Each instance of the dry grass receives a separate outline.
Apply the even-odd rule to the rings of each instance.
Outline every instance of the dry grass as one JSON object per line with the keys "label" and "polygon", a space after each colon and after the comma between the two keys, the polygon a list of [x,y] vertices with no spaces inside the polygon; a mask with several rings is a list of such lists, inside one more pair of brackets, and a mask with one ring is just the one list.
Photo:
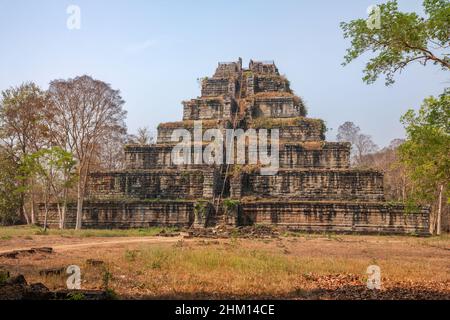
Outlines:
{"label": "dry grass", "polygon": [[55,236],[79,238],[98,237],[128,237],[151,236],[155,236],[163,230],[170,231],[174,231],[174,228],[166,228],[158,227],[122,230],[95,230],[87,229],[79,230],[67,229],[63,230],[57,229],[47,229],[45,232],[42,227],[34,226],[13,226],[11,227],[0,227],[0,240],[9,240],[16,237],[45,236]]}
{"label": "dry grass", "polygon": [[[364,287],[367,267],[373,264],[380,265],[382,272],[383,285],[388,291],[400,288],[430,288],[421,290],[426,294],[432,294],[436,289],[449,295],[450,273],[448,262],[450,257],[450,236],[426,238],[391,236],[369,236],[291,233],[279,238],[255,239],[175,239],[162,243],[148,243],[120,244],[108,246],[67,250],[43,256],[24,256],[17,259],[0,259],[0,264],[15,273],[23,273],[30,282],[42,282],[53,289],[64,288],[66,275],[45,277],[39,275],[38,270],[75,264],[81,266],[84,289],[98,289],[104,286],[103,280],[106,272],[112,275],[109,285],[123,298],[321,298],[320,290],[337,287]],[[86,262],[91,258],[104,260],[105,266],[93,266]],[[76,241],[86,242],[94,239],[81,238]]]}

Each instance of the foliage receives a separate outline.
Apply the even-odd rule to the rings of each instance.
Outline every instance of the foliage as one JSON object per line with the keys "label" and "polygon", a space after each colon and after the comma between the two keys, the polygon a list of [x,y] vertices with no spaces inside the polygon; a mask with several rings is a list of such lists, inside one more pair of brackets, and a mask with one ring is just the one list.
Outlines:
{"label": "foliage", "polygon": [[195,203],[194,210],[195,217],[202,220],[206,218],[207,217],[208,209],[208,202],[200,201]]}
{"label": "foliage", "polygon": [[46,111],[45,107],[46,95],[35,83],[24,83],[18,87],[14,87],[6,90],[1,93],[0,112],[0,139],[10,152],[18,159],[25,154],[27,154],[32,150],[37,150],[41,144],[47,132],[45,121]]}
{"label": "foliage", "polygon": [[224,205],[225,212],[227,215],[231,215],[235,213],[235,211],[238,207],[240,204],[240,200],[226,199],[223,201],[223,207]]}
{"label": "foliage", "polygon": [[0,269],[0,285],[7,281],[8,280],[10,276],[9,277],[9,272],[7,271],[3,271],[5,270]]}
{"label": "foliage", "polygon": [[68,189],[76,182],[76,175],[74,171],[76,163],[72,154],[59,147],[53,147],[48,149],[43,148],[35,152],[30,155],[26,155],[22,161],[21,170],[25,175],[25,177],[34,179],[42,186],[43,192],[43,199],[45,207],[44,232],[47,226],[46,226],[48,211],[48,204],[53,197],[58,203],[63,203],[63,212],[60,211],[60,227],[64,229],[64,224]]}
{"label": "foliage", "polygon": [[43,185],[48,196],[53,195],[57,197],[61,195],[64,190],[72,186],[75,181],[76,177],[73,171],[76,164],[72,154],[59,147],[54,147],[47,149],[44,148],[24,158],[22,162],[22,170],[26,175],[33,176]]}
{"label": "foliage", "polygon": [[106,299],[109,300],[117,300],[119,298],[117,294],[113,289],[109,288],[105,290]]}
{"label": "foliage", "polygon": [[407,166],[409,175],[413,182],[416,190],[416,195],[419,200],[430,201],[435,197],[438,186],[443,185],[448,197],[448,191],[450,188],[450,91],[448,88],[444,93],[437,98],[431,97],[425,99],[423,104],[417,114],[414,110],[409,110],[402,118],[402,122],[405,126],[408,140],[400,147],[400,156],[403,163]]}
{"label": "foliage", "polygon": [[72,292],[68,294],[68,300],[75,301],[81,301],[86,299],[85,295],[81,292]]}
{"label": "foliage", "polygon": [[416,61],[425,66],[429,61],[445,70],[450,70],[450,60],[448,50],[450,43],[450,2],[446,0],[424,0],[423,5],[426,17],[424,18],[415,13],[406,13],[399,11],[397,0],[379,5],[381,28],[369,28],[365,19],[359,19],[348,22],[342,22],[341,27],[344,33],[344,37],[351,39],[351,46],[346,52],[344,66],[366,53],[371,53],[375,54],[365,66],[363,81],[369,84],[374,83],[380,75],[385,75],[387,85],[393,84],[395,74],[402,71],[408,65]]}
{"label": "foliage", "polygon": [[7,154],[5,151],[0,149],[0,225],[7,225],[16,223],[19,219],[18,211],[20,206],[20,188],[18,184],[18,179],[17,175],[18,171],[18,166],[11,155]]}
{"label": "foliage", "polygon": [[[16,163],[20,163],[23,157],[28,155],[42,147],[47,142],[48,134],[48,128],[46,120],[49,114],[46,108],[46,103],[47,95],[36,84],[32,83],[24,83],[17,87],[12,87],[6,90],[1,93],[0,110],[0,143],[6,152],[11,155]],[[26,179],[19,179],[20,189],[20,195],[18,202],[20,213],[29,222],[33,222],[33,215],[30,220],[25,210],[26,198],[29,193],[33,199],[32,189],[26,186],[34,183]]]}
{"label": "foliage", "polygon": [[103,269],[102,274],[102,286],[104,290],[108,290],[109,288],[110,281],[112,280],[112,274],[109,270],[109,268],[105,266]]}

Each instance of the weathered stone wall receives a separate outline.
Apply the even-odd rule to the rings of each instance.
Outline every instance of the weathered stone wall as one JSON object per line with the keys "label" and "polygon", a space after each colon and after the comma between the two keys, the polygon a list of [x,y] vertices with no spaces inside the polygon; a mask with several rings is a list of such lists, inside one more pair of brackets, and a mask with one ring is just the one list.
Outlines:
{"label": "weathered stone wall", "polygon": [[[170,123],[163,123],[158,126],[158,131],[157,144],[167,144],[165,143],[173,144],[172,137],[174,130],[183,129],[189,131],[191,135],[192,139],[194,139],[194,121],[190,120],[191,121],[186,121]],[[219,129],[223,132],[225,132],[224,129],[233,127],[230,121],[205,120],[201,120],[202,133],[202,137],[206,130],[211,129]]]}
{"label": "weathered stone wall", "polygon": [[238,62],[233,62],[219,63],[214,75],[214,78],[234,78],[239,76],[240,72],[242,72],[242,61],[241,58]]}
{"label": "weathered stone wall", "polygon": [[[327,168],[331,169],[342,168],[348,168],[350,163],[349,159],[350,155],[350,144],[346,143],[335,143],[316,142],[312,143],[295,143],[280,145],[280,168]],[[202,168],[206,165],[195,165],[194,156],[194,152],[191,152],[191,165],[180,166],[173,164],[171,154],[175,144],[156,144],[158,145],[144,146],[130,145],[125,148],[125,153],[126,169],[132,170],[139,169],[175,169]],[[237,153],[235,150],[234,155],[234,163],[237,164]],[[248,145],[245,152],[248,156]],[[203,150],[208,145],[204,144]],[[225,149],[223,155],[226,156]]]}
{"label": "weathered stone wall", "polygon": [[317,142],[307,143],[287,143],[280,146],[280,168],[290,168],[294,169],[309,168],[336,169],[345,169],[350,167],[350,143]]}
{"label": "weathered stone wall", "polygon": [[[249,124],[249,128],[260,129],[268,129],[269,137],[272,128],[279,130],[279,137],[282,143],[289,143],[287,142],[297,143],[303,141],[314,141],[319,142],[324,140],[326,128],[322,122],[318,120],[305,118],[287,118],[285,123],[281,122],[282,119],[259,119]],[[189,131],[193,138],[194,126],[194,121],[184,121],[175,123],[161,124],[158,128],[157,144],[173,143],[172,138],[173,131],[179,129],[184,129]],[[202,120],[202,127],[203,133],[208,129],[212,129],[216,128],[221,129],[225,137],[225,129],[231,129],[232,125],[230,121],[225,122],[221,121],[220,123],[216,120]]]}
{"label": "weathered stone wall", "polygon": [[232,114],[234,114],[237,110],[237,105],[234,99],[222,98],[202,98],[183,102],[184,107],[183,112],[183,120],[208,120],[215,119],[220,120],[225,119],[223,120],[231,119]]}
{"label": "weathered stone wall", "polygon": [[242,210],[240,224],[270,224],[288,227],[297,230],[312,232],[347,232],[401,234],[411,233],[421,235],[429,235],[429,209],[425,208],[413,213],[406,213],[403,205],[391,205],[384,203],[365,203],[289,202],[267,201],[263,202],[245,202],[241,204]]}
{"label": "weathered stone wall", "polygon": [[383,184],[383,176],[380,172],[372,171],[340,170],[285,170],[279,170],[276,176],[262,176],[258,170],[253,173],[243,173],[241,178],[242,192],[240,196],[232,190],[233,197],[238,197],[242,196],[247,197],[270,198],[285,198],[293,200],[324,200],[328,201],[332,200],[353,201],[384,201]]}
{"label": "weathered stone wall", "polygon": [[[394,233],[403,234],[429,235],[429,208],[423,208],[415,212],[407,213],[402,205],[391,205],[384,203],[354,203],[332,202],[269,201],[249,202],[243,201],[239,207],[237,221],[238,225],[267,224],[288,227],[293,230],[312,232],[356,232],[363,233],[390,234]],[[83,228],[110,229],[141,228],[155,226],[165,226],[188,227],[192,226],[196,220],[195,201],[180,201],[149,200],[143,201],[116,202],[112,201],[104,202],[85,202],[83,213]],[[70,204],[67,211],[65,228],[75,228],[76,208],[75,204]],[[59,218],[56,205],[50,207],[48,218],[48,226],[55,228],[59,227]],[[44,217],[44,210],[41,204],[37,217],[38,224],[43,225]],[[214,216],[209,218],[214,220]]]}
{"label": "weathered stone wall", "polygon": [[174,146],[173,144],[158,144],[156,145],[143,146],[135,145],[130,145],[125,147],[125,168],[129,170],[142,169],[146,170],[149,169],[155,169],[172,168],[173,166],[171,159],[171,153]]}
{"label": "weathered stone wall", "polygon": [[215,192],[215,188],[214,184],[216,177],[216,171],[211,170],[189,170],[185,171],[171,170],[139,170],[119,172],[100,172],[91,174],[88,183],[88,194],[91,199],[197,199],[207,199],[212,198]]}
{"label": "weathered stone wall", "polygon": [[235,97],[238,88],[239,88],[237,80],[233,79],[223,78],[208,78],[203,80],[201,93],[202,97],[211,97],[226,96]]}
{"label": "weathered stone wall", "polygon": [[268,76],[258,75],[260,76],[255,76],[252,83],[254,87],[253,92],[255,94],[263,92],[283,92],[290,93],[291,91],[289,85],[289,81],[285,78],[281,76]]}
{"label": "weathered stone wall", "polygon": [[325,140],[325,136],[326,128],[324,124],[321,120],[300,117],[298,118],[274,119],[263,118],[254,120],[249,126],[256,129],[266,128],[270,131],[272,129],[278,129],[280,140],[285,143],[290,142],[297,143],[303,141],[321,141]]}
{"label": "weathered stone wall", "polygon": [[[82,221],[84,229],[115,229],[142,228],[156,226],[165,226],[190,227],[194,222],[194,208],[195,202],[187,201],[171,201],[154,200],[150,201],[114,202],[116,201],[92,202],[86,201],[84,204]],[[67,209],[65,228],[74,228],[76,221],[76,204],[70,204]],[[59,217],[56,205],[50,207],[48,218],[48,226],[55,228],[59,228]],[[44,209],[41,205],[37,218],[40,225],[43,225],[44,219]]]}
{"label": "weathered stone wall", "polygon": [[279,75],[279,71],[274,62],[270,62],[256,61],[251,60],[249,66],[249,70],[255,73],[261,74],[274,75]]}
{"label": "weathered stone wall", "polygon": [[324,139],[323,130],[316,127],[308,126],[304,127],[296,126],[285,127],[279,128],[279,137],[281,141],[286,142],[311,141],[320,141]]}
{"label": "weathered stone wall", "polygon": [[258,117],[277,118],[290,118],[303,116],[300,106],[294,104],[294,97],[260,97],[255,99],[253,109],[253,117],[258,118]]}

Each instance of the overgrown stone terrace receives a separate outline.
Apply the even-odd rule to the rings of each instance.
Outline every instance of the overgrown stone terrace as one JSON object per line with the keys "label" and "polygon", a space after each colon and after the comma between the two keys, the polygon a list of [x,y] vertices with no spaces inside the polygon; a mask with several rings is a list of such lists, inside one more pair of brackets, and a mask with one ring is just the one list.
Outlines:
{"label": "overgrown stone terrace", "polygon": [[[183,121],[161,124],[158,128],[157,144],[148,146],[132,145],[125,147],[126,161],[126,170],[114,172],[98,172],[91,175],[89,183],[89,196],[84,207],[83,226],[90,228],[122,228],[155,226],[206,227],[224,224],[237,226],[260,224],[269,224],[307,231],[363,232],[368,233],[411,233],[424,235],[429,233],[429,208],[406,209],[403,205],[384,202],[382,173],[371,170],[350,170],[350,143],[325,142],[326,128],[322,120],[306,118],[307,113],[303,100],[294,94],[286,77],[280,74],[274,62],[250,62],[248,69],[243,68],[241,59],[236,62],[219,64],[213,76],[202,79],[201,96],[183,103]],[[223,130],[231,128],[280,129],[280,170],[276,176],[262,176],[255,165],[221,165],[189,164],[182,166],[173,165],[171,152],[176,143],[170,140],[175,129],[186,129],[192,133],[196,120],[202,120],[203,130],[214,128]],[[67,221],[68,226],[75,223],[75,206],[69,209]],[[57,224],[57,213],[54,207],[48,222]]]}

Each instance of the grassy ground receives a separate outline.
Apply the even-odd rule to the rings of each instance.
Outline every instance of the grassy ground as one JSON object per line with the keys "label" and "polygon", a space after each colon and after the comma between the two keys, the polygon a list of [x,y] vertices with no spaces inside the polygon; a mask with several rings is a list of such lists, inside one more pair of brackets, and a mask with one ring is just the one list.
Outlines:
{"label": "grassy ground", "polygon": [[[38,271],[49,268],[63,268],[75,263],[82,269],[83,289],[111,288],[122,298],[191,298],[195,299],[214,298],[345,299],[374,298],[388,299],[397,298],[411,298],[415,299],[436,298],[450,299],[450,239],[448,235],[427,238],[392,236],[370,236],[319,234],[289,234],[276,238],[250,239],[233,238],[225,239],[195,239],[147,237],[159,233],[160,229],[116,231],[49,231],[49,235],[39,235],[39,229],[15,227],[11,228],[0,228],[0,236],[10,237],[0,241],[0,249],[51,245],[57,249],[51,254],[20,255],[17,259],[0,258],[0,266],[16,274],[21,273],[31,282],[41,282],[53,289],[64,288],[67,275],[43,276]],[[375,292],[365,289],[367,266],[376,264],[382,268],[382,290]],[[149,242],[122,242],[143,235]],[[87,259],[101,259],[105,264],[93,266]],[[74,243],[86,246],[71,247]]]}
{"label": "grassy ground", "polygon": [[10,227],[0,227],[0,240],[8,240],[14,237],[27,237],[35,235],[52,235],[64,237],[74,237],[78,238],[91,237],[125,237],[154,236],[165,230],[169,232],[176,230],[172,228],[163,228],[157,227],[136,229],[118,230],[92,230],[88,229],[80,230],[73,230],[47,229],[45,232],[43,228],[36,226],[12,226]]}

